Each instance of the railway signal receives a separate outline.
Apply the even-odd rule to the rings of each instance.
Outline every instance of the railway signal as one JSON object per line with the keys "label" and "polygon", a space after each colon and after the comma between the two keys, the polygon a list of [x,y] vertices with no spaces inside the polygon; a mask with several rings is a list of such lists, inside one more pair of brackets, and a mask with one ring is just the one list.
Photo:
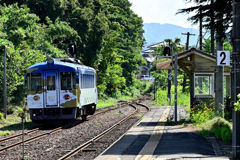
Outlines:
{"label": "railway signal", "polygon": [[171,51],[170,47],[165,47],[164,50],[164,56],[171,56]]}
{"label": "railway signal", "polygon": [[76,54],[76,44],[74,42],[70,42],[69,47],[68,45],[69,50],[69,54],[73,56]]}

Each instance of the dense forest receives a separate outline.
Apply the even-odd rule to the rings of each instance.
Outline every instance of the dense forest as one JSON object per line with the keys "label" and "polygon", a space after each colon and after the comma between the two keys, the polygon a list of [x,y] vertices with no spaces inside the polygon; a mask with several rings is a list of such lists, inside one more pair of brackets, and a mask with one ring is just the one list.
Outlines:
{"label": "dense forest", "polygon": [[[1,0],[0,3],[0,64],[0,76],[2,80],[0,83],[0,103],[1,109],[3,102],[3,62],[4,46],[6,47],[7,59],[7,104],[19,104],[23,102],[25,96],[25,88],[24,79],[27,67],[35,63],[44,61],[47,55],[51,57],[67,57],[67,47],[71,40],[77,43],[77,58],[81,60],[84,65],[90,66],[96,69],[99,77],[98,90],[100,98],[113,95],[120,90],[125,93],[132,94],[135,90],[134,86],[137,82],[135,76],[136,73],[140,72],[138,65],[146,65],[146,61],[143,58],[140,53],[144,43],[143,31],[143,20],[130,10],[131,4],[128,0],[87,0],[50,0],[46,1],[42,0]],[[117,84],[118,88],[116,91],[112,86],[113,84]]]}

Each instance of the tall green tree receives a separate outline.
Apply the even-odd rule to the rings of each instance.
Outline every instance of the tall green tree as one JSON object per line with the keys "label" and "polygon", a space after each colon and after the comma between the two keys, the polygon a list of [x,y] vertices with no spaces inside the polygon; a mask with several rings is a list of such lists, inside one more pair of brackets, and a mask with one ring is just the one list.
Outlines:
{"label": "tall green tree", "polygon": [[208,29],[213,29],[218,33],[216,34],[221,35],[217,38],[225,38],[225,32],[230,26],[231,28],[232,20],[232,0],[183,0],[188,3],[193,2],[197,5],[192,7],[187,8],[179,9],[177,13],[175,14],[183,14],[192,12],[196,14],[188,18],[188,22],[189,21],[193,24],[197,24],[202,16],[203,27],[207,28]]}
{"label": "tall green tree", "polygon": [[[30,9],[26,7],[20,7],[16,4],[11,5],[6,5],[0,6],[0,49],[1,47],[0,54],[0,75],[1,79],[3,80],[3,47],[6,46],[7,60],[7,92],[8,102],[17,103],[22,100],[25,95],[24,78],[26,74],[27,67],[38,62],[43,62],[46,58],[46,54],[53,56],[65,56],[65,51],[58,48],[53,44],[54,40],[65,37],[69,35],[77,37],[76,33],[68,24],[58,21],[56,21],[50,25],[42,25],[38,23],[39,17],[34,14],[30,13]],[[3,94],[0,94],[0,101],[3,97]],[[0,86],[0,91],[2,91],[3,85]],[[3,81],[0,82],[2,84],[3,84]]]}
{"label": "tall green tree", "polygon": [[[140,72],[139,65],[146,65],[146,61],[143,58],[140,53],[144,43],[142,19],[139,17],[130,9],[131,5],[128,0],[119,1],[113,0],[50,0],[46,1],[40,0],[28,0],[24,1],[20,0],[6,1],[4,0],[0,2],[9,4],[14,2],[18,2],[18,6],[25,5],[29,7],[31,12],[36,14],[40,18],[38,23],[43,25],[46,28],[44,36],[48,34],[47,39],[43,45],[38,46],[38,48],[43,47],[45,52],[46,46],[50,46],[52,45],[60,51],[66,50],[67,46],[71,40],[77,42],[77,56],[85,65],[93,67],[97,70],[99,77],[99,91],[109,93],[111,92],[110,86],[114,83],[118,83],[121,89],[130,86],[135,73]],[[49,51],[55,57],[59,56],[59,54],[53,54],[54,49]],[[110,77],[115,74],[114,79]],[[118,78],[121,81],[117,81]]]}

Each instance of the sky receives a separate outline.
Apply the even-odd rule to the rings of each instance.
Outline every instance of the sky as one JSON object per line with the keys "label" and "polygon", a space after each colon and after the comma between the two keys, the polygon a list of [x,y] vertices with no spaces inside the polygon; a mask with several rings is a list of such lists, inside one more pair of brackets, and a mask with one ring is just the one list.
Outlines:
{"label": "sky", "polygon": [[167,23],[176,25],[180,26],[184,28],[191,28],[198,29],[198,25],[191,25],[191,23],[187,21],[187,18],[192,16],[194,14],[181,14],[175,15],[179,8],[180,9],[187,8],[196,5],[193,3],[186,3],[186,1],[182,0],[129,0],[129,2],[133,4],[132,5],[131,9],[138,15],[143,18],[144,23],[158,23],[163,24]]}

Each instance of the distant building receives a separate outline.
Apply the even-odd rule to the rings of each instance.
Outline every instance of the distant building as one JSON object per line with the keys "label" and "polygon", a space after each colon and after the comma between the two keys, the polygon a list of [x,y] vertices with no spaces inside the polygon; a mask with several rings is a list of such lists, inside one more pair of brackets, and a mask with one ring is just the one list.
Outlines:
{"label": "distant building", "polygon": [[168,43],[164,41],[162,42],[160,42],[149,46],[146,48],[150,48],[141,52],[143,53],[141,53],[144,58],[144,60],[145,58],[147,62],[147,66],[139,66],[140,70],[141,68],[141,73],[139,73],[135,76],[139,79],[142,77],[140,76],[147,75],[150,77],[153,75],[151,75],[149,70],[151,69],[152,65],[152,64],[156,59],[156,55],[153,53],[155,53],[154,50],[155,48],[160,46],[161,45],[168,46]]}

